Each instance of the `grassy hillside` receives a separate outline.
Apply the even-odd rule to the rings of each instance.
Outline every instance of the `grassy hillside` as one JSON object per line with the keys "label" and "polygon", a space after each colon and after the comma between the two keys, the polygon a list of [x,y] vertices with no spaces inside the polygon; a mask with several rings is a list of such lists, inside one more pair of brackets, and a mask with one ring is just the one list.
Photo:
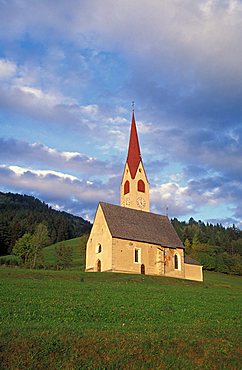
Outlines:
{"label": "grassy hillside", "polygon": [[1,323],[0,327],[1,360],[3,369],[56,369],[113,368],[203,369],[241,369],[241,328],[242,282],[241,277],[224,275],[216,273],[206,273],[204,283],[198,283],[176,279],[146,276],[108,273],[86,273],[75,270],[67,271],[52,271],[0,268]]}
{"label": "grassy hillside", "polygon": [[72,268],[84,271],[85,267],[85,250],[86,244],[88,237],[88,235],[84,234],[83,236],[54,244],[43,249],[44,257],[46,266],[47,265],[55,265],[57,261],[56,260],[56,247],[57,247],[61,244],[66,246],[70,246],[72,250]]}

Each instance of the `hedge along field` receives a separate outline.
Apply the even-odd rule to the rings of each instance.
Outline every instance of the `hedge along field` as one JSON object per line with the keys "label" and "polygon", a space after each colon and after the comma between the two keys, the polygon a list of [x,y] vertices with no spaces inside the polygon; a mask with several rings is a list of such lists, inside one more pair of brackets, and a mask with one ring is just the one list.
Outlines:
{"label": "hedge along field", "polygon": [[34,271],[15,268],[1,268],[0,269],[1,323],[1,369],[45,369],[121,368],[197,369],[241,369],[241,347],[242,331],[241,324],[242,290],[241,277],[224,275],[216,273],[205,273],[205,283],[199,283],[176,279],[146,276],[108,273],[86,273],[73,270],[67,271]]}

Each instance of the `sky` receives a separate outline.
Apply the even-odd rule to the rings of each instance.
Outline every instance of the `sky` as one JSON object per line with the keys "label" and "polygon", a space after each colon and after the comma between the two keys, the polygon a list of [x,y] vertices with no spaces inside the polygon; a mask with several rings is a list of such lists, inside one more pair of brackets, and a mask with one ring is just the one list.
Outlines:
{"label": "sky", "polygon": [[164,215],[168,206],[168,215],[185,221],[192,217],[201,221],[242,226],[242,1],[236,0],[53,0],[0,0],[0,191],[9,191],[36,196],[56,209],[66,211],[92,220],[99,200],[119,205],[119,191],[122,173],[127,155],[133,100],[135,101],[135,114],[143,161],[150,184],[151,211]]}

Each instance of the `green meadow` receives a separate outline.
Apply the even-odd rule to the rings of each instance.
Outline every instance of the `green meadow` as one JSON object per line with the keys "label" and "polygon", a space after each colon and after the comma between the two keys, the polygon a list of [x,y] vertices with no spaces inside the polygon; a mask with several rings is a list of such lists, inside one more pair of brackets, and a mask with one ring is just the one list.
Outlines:
{"label": "green meadow", "polygon": [[72,239],[54,244],[43,249],[45,264],[48,266],[55,265],[57,261],[56,259],[56,255],[55,251],[56,247],[57,247],[62,244],[63,245],[70,246],[72,250],[72,262],[71,269],[75,269],[79,270],[84,271],[85,267],[85,248],[88,237],[88,236],[84,234],[83,236],[78,238]]}
{"label": "green meadow", "polygon": [[[109,273],[83,273],[84,259],[84,237],[67,241],[73,247],[73,266],[68,270],[57,271],[47,270],[33,270],[0,267],[0,331],[1,369],[174,369],[241,369],[242,357],[241,341],[242,337],[242,277],[206,272],[204,283],[200,283],[170,278]],[[55,264],[54,246],[45,249],[46,259]],[[77,260],[82,270],[78,269]]]}

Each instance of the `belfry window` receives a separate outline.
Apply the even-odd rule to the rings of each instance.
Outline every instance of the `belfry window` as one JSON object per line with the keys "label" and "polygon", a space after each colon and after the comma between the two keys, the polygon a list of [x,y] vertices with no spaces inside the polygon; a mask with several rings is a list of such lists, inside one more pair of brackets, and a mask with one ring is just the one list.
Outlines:
{"label": "belfry window", "polygon": [[100,243],[97,245],[97,253],[101,253],[102,251],[102,247]]}
{"label": "belfry window", "polygon": [[143,181],[141,180],[139,180],[138,183],[138,191],[143,192],[145,192],[145,185]]}
{"label": "belfry window", "polygon": [[126,194],[130,192],[130,184],[128,180],[127,180],[124,185],[124,194]]}

